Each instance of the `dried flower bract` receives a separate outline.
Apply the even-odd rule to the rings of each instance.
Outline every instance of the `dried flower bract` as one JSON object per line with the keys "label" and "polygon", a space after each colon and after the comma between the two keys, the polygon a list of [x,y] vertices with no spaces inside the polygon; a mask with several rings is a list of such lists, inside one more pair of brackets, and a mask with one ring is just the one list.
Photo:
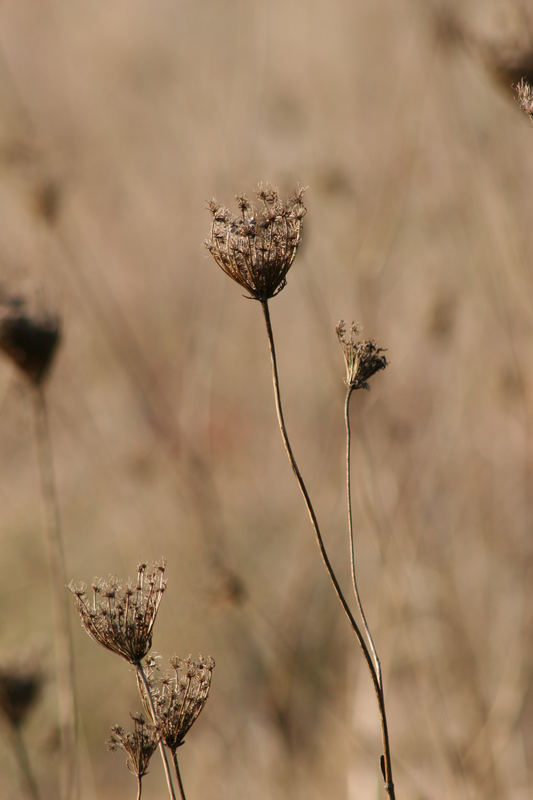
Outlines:
{"label": "dried flower bract", "polygon": [[134,731],[130,733],[125,731],[121,726],[114,726],[110,737],[107,743],[108,749],[114,751],[121,749],[127,754],[127,768],[140,779],[147,773],[150,760],[158,744],[159,739],[155,727],[147,722],[141,714],[131,714],[134,724]]}
{"label": "dried flower bract", "polygon": [[515,87],[517,100],[518,104],[524,113],[528,115],[533,120],[533,88],[523,77]]}
{"label": "dried flower bract", "polygon": [[158,564],[148,571],[145,563],[138,565],[137,581],[134,586],[128,583],[125,587],[121,586],[116,578],[96,579],[92,584],[93,594],[92,602],[88,599],[85,585],[77,586],[71,582],[69,589],[75,596],[82,624],[89,635],[105,648],[121,656],[134,665],[138,665],[151,649],[153,628],[159,607],[166,585],[164,577],[165,564]]}
{"label": "dried flower bract", "polygon": [[348,387],[368,389],[368,380],[377,372],[387,367],[387,360],[384,354],[384,349],[377,346],[374,340],[358,340],[360,330],[356,323],[352,323],[349,335],[347,334],[344,321],[340,320],[336,327],[336,331],[344,356],[346,368],[346,375],[345,382]]}
{"label": "dried flower bract", "polygon": [[183,742],[185,736],[198,717],[207,700],[210,688],[212,674],[215,664],[211,657],[204,658],[200,656],[195,660],[190,657],[183,659],[175,657],[170,659],[171,669],[157,682],[154,671],[149,675],[149,681],[156,713],[156,725],[163,741],[173,753]]}
{"label": "dried flower bract", "polygon": [[55,315],[40,313],[32,313],[27,310],[23,302],[16,300],[10,300],[6,304],[2,303],[0,307],[0,348],[26,376],[30,382],[36,386],[41,385],[49,373],[61,336],[61,327],[59,318]]}
{"label": "dried flower bract", "polygon": [[278,294],[286,284],[286,276],[295,258],[301,237],[302,221],[306,211],[303,201],[304,189],[299,189],[285,201],[281,200],[276,189],[260,187],[256,194],[259,202],[255,207],[244,195],[236,197],[240,213],[236,216],[213,200],[208,205],[213,217],[210,235],[206,242],[207,249],[224,272],[248,291],[251,298],[264,302]]}

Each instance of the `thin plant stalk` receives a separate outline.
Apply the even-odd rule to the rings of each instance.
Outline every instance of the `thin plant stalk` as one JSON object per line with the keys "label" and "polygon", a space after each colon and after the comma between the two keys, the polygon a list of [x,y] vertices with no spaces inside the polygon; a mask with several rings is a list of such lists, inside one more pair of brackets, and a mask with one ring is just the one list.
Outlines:
{"label": "thin plant stalk", "polygon": [[[156,724],[156,712],[150,687],[142,665],[139,661],[135,666],[139,680],[144,690],[145,695],[154,724]],[[160,738],[158,746],[163,764],[164,771],[168,789],[171,800],[176,800],[176,796],[173,784],[167,757],[163,741]]]}
{"label": "thin plant stalk", "polygon": [[361,617],[369,648],[372,654],[374,660],[374,664],[380,688],[382,690],[382,674],[380,661],[377,652],[367,621],[362,602],[358,586],[356,568],[355,545],[353,525],[351,489],[351,431],[349,413],[349,409],[351,396],[354,390],[354,386],[350,385],[347,390],[344,410],[346,433],[346,482],[347,512],[350,548],[350,556],[352,583],[357,604]]}
{"label": "thin plant stalk", "polygon": [[11,738],[13,750],[23,779],[27,796],[33,800],[39,800],[39,793],[38,784],[32,769],[28,751],[19,725],[11,725]]}
{"label": "thin plant stalk", "polygon": [[385,788],[390,800],[395,800],[395,793],[392,775],[392,768],[390,747],[384,697],[373,660],[364,637],[348,605],[328,556],[313,506],[308,492],[294,456],[285,425],[281,401],[276,354],[268,304],[267,300],[261,301],[264,314],[271,361],[273,385],[279,426],[283,442],[289,461],[305,503],[315,535],[316,540],[323,563],[342,608],[357,639],[368,667],[378,704],[380,717],[383,751],[381,766]]}
{"label": "thin plant stalk", "polygon": [[176,749],[173,753],[173,761],[178,782],[180,793],[182,800],[186,800],[183,784],[182,780],[178,761],[177,757],[177,753]]}
{"label": "thin plant stalk", "polygon": [[137,800],[141,800],[142,792],[142,778],[141,776],[137,776]]}
{"label": "thin plant stalk", "polygon": [[68,799],[77,795],[77,709],[73,641],[70,619],[68,597],[65,588],[68,582],[55,477],[52,444],[49,425],[47,401],[43,387],[37,384],[34,389],[34,416],[41,486],[46,518],[45,526],[49,561],[56,616],[56,628],[55,632],[57,683],[60,731],[62,746],[62,755],[61,796]]}

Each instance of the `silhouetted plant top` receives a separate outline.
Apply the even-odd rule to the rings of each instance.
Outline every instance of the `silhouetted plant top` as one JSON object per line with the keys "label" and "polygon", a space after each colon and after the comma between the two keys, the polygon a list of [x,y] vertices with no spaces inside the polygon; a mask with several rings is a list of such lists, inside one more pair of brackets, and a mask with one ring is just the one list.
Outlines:
{"label": "silhouetted plant top", "polygon": [[213,217],[210,235],[206,241],[207,249],[224,272],[248,291],[251,298],[264,302],[278,294],[286,285],[286,276],[295,258],[301,238],[302,221],[306,211],[303,201],[303,189],[296,190],[287,200],[282,200],[276,189],[260,187],[256,193],[259,203],[255,206],[243,195],[236,197],[240,213],[235,216],[227,209],[213,200],[208,205]]}
{"label": "silhouetted plant top", "polygon": [[136,666],[147,654],[151,648],[153,628],[161,600],[166,587],[164,576],[165,564],[157,564],[148,572],[146,563],[141,563],[138,568],[136,583],[122,586],[116,578],[112,577],[106,580],[96,578],[92,585],[93,593],[92,602],[88,600],[85,584],[78,586],[71,582],[68,588],[74,594],[83,627],[94,640],[107,649],[121,656]]}
{"label": "silhouetted plant top", "polygon": [[28,380],[35,386],[41,385],[49,373],[56,351],[61,339],[61,326],[59,318],[55,315],[40,313],[33,314],[27,311],[23,303],[16,301],[10,301],[6,308],[0,308],[0,348],[25,375]]}
{"label": "silhouetted plant top", "polygon": [[32,660],[28,661],[23,658],[0,664],[0,712],[11,726],[16,727],[22,725],[31,710],[39,698],[46,675],[40,665]]}

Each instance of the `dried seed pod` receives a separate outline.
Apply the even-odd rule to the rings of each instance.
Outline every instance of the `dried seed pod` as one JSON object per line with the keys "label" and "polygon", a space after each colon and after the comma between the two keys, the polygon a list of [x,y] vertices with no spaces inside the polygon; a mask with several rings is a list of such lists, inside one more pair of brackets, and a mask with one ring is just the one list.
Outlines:
{"label": "dried seed pod", "polygon": [[384,354],[384,349],[377,346],[374,340],[366,340],[362,341],[357,338],[361,331],[355,322],[352,322],[349,336],[347,335],[344,321],[340,320],[336,327],[336,332],[343,352],[346,368],[346,375],[345,382],[347,386],[356,389],[369,389],[368,381],[376,372],[385,368],[388,362]]}
{"label": "dried seed pod", "polygon": [[232,216],[230,211],[213,200],[207,205],[213,216],[210,235],[206,241],[206,247],[224,272],[248,291],[251,298],[264,302],[278,294],[286,285],[286,276],[295,258],[301,238],[302,221],[306,211],[303,201],[303,189],[298,190],[286,200],[280,199],[278,192],[274,188],[260,186],[256,193],[259,203],[256,208],[244,195],[236,196],[240,215]]}

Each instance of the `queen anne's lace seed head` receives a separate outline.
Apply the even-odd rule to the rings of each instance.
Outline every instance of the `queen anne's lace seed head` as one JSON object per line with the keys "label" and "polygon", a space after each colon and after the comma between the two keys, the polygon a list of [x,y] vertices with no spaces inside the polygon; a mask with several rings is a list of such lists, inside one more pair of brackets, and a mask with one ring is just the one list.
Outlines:
{"label": "queen anne's lace seed head", "polygon": [[0,663],[0,712],[5,719],[13,728],[17,728],[23,724],[27,716],[38,700],[45,680],[45,674],[37,659],[23,656]]}
{"label": "queen anne's lace seed head", "polygon": [[155,727],[147,722],[141,714],[131,714],[134,724],[134,732],[127,732],[120,726],[114,726],[107,744],[109,750],[115,751],[121,748],[127,755],[127,766],[131,773],[135,775],[140,779],[147,773],[150,760],[158,744],[159,738]]}
{"label": "queen anne's lace seed head", "polygon": [[533,119],[533,88],[528,81],[522,78],[515,87],[516,94],[518,103],[523,112]]}
{"label": "queen anne's lace seed head", "polygon": [[240,214],[233,217],[229,210],[212,200],[208,205],[213,217],[210,234],[205,244],[216,262],[226,274],[247,290],[251,298],[264,302],[278,294],[286,285],[286,276],[295,258],[300,241],[302,224],[306,211],[303,201],[304,189],[299,189],[285,201],[281,200],[277,191],[269,187],[259,187],[256,194],[259,202],[256,207],[243,195],[236,197]]}
{"label": "queen anne's lace seed head", "polygon": [[150,571],[145,563],[138,565],[137,582],[133,585],[128,583],[125,587],[121,586],[116,578],[102,579],[95,579],[92,586],[93,594],[92,600],[88,599],[86,585],[77,586],[73,582],[69,586],[70,591],[74,594],[83,627],[94,640],[107,649],[121,656],[131,663],[137,665],[147,654],[151,648],[153,628],[161,600],[166,587],[164,576],[164,564],[155,565]]}
{"label": "queen anne's lace seed head", "polygon": [[368,380],[378,371],[384,369],[387,365],[387,360],[384,354],[384,349],[377,346],[374,340],[358,340],[360,330],[356,323],[352,322],[350,334],[346,333],[345,323],[341,320],[336,327],[336,332],[343,352],[346,368],[346,375],[345,382],[346,386],[355,389],[369,389]]}
{"label": "queen anne's lace seed head", "polygon": [[28,309],[23,301],[16,299],[7,299],[0,297],[0,350],[4,352],[31,383],[37,386],[41,385],[49,373],[58,346],[61,338],[61,324],[58,316],[41,312],[33,312]]}
{"label": "queen anne's lace seed head", "polygon": [[176,657],[170,659],[170,670],[158,679],[155,671],[151,672],[148,678],[156,712],[156,725],[161,738],[173,753],[183,742],[185,736],[201,712],[207,700],[210,688],[212,673],[215,663],[211,657],[194,659],[190,656],[184,659]]}

